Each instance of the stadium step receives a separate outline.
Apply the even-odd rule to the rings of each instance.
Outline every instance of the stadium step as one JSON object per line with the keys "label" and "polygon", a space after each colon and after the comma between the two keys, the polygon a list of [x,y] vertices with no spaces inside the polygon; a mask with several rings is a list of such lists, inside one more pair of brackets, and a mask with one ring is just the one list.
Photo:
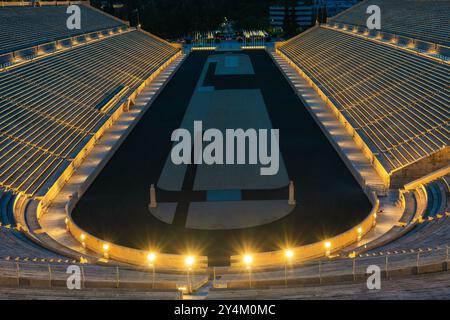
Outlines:
{"label": "stadium step", "polygon": [[[448,86],[448,65],[433,59],[378,43],[374,43],[360,37],[328,28],[319,27],[280,46],[278,50],[283,54],[305,74],[309,83],[314,83],[315,88],[328,103],[333,105],[341,118],[364,142],[374,156],[387,172],[399,170],[433,153],[442,152],[442,146],[449,142],[445,130],[445,123],[449,120],[446,111],[447,94],[444,89]],[[402,179],[395,176],[391,181],[393,185],[401,184]],[[373,73],[367,70],[369,64]],[[340,57],[353,57],[344,60]],[[394,95],[399,99],[390,99]],[[405,105],[414,107],[406,109]],[[327,51],[331,46],[335,49]],[[325,60],[324,52],[328,53]]]}
{"label": "stadium step", "polygon": [[202,300],[206,299],[208,295],[211,288],[213,288],[213,282],[214,281],[210,280],[201,287],[199,288],[194,292],[190,294],[187,294],[183,295],[183,300]]}

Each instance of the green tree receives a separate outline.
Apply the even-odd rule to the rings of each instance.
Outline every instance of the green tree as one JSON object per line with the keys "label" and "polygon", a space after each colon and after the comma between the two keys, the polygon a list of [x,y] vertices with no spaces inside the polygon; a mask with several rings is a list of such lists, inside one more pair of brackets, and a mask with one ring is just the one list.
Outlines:
{"label": "green tree", "polygon": [[[210,31],[218,29],[221,22],[227,17],[229,21],[234,21],[237,29],[267,29],[269,26],[269,6],[277,1],[275,0],[114,0],[124,4],[124,8],[114,14],[123,19],[130,21],[132,25],[136,25],[137,9],[139,12],[140,22],[143,28],[148,31],[165,38],[173,38],[187,35],[195,31]],[[99,5],[100,0],[93,0],[93,4]],[[108,0],[111,4],[113,0]]]}

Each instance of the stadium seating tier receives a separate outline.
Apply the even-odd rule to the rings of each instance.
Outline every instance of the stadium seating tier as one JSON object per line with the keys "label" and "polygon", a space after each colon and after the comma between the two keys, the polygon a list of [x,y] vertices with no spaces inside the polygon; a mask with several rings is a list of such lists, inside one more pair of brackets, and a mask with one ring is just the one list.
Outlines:
{"label": "stadium seating tier", "polygon": [[4,7],[0,8],[0,54],[17,50],[23,49],[40,44],[70,37],[96,31],[118,27],[125,27],[124,23],[111,17],[86,6],[80,4],[81,29],[68,30],[66,22],[70,15],[66,13],[68,6],[22,7]]}

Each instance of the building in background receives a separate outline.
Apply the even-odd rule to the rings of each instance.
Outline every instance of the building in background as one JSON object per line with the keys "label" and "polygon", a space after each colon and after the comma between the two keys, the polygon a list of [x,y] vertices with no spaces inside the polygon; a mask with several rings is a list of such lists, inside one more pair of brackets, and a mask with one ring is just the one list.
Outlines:
{"label": "building in background", "polygon": [[[283,28],[285,21],[285,13],[293,15],[297,24],[299,29],[304,30],[314,25],[316,21],[320,19],[320,16],[325,15],[328,17],[334,16],[358,3],[360,0],[310,0],[286,1],[280,0],[278,4],[269,7],[270,23],[273,28]],[[294,3],[291,8],[286,9],[285,3]]]}

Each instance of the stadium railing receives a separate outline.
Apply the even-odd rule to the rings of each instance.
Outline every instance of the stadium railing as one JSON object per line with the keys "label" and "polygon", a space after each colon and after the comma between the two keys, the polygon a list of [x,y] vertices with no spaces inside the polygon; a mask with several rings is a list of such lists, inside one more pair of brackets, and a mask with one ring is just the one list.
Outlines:
{"label": "stadium railing", "polygon": [[[252,254],[253,261],[254,265],[261,267],[268,267],[276,265],[283,265],[286,260],[286,250],[290,250],[293,254],[292,263],[310,260],[326,256],[330,256],[353,243],[357,242],[360,240],[376,225],[377,213],[379,209],[379,201],[374,191],[367,194],[372,205],[372,209],[368,215],[364,220],[347,231],[319,242],[298,247],[289,248],[285,248],[282,250],[270,252]],[[245,266],[245,253],[240,255],[231,256],[231,267],[240,267]]]}
{"label": "stadium railing", "polygon": [[[74,194],[66,205],[66,212],[67,216],[66,221],[67,229],[75,239],[81,243],[83,247],[87,248],[97,253],[102,254],[107,258],[111,258],[115,260],[140,266],[145,266],[149,264],[148,255],[152,252],[130,248],[118,245],[98,238],[88,233],[77,225],[73,220],[71,216],[71,213],[75,205],[78,201],[77,194]],[[176,270],[181,271],[186,270],[189,266],[186,265],[186,256],[177,254],[166,254],[158,253],[158,265],[166,270]],[[195,268],[198,270],[205,270],[207,267],[207,256],[196,256],[195,257]]]}
{"label": "stadium railing", "polygon": [[115,28],[106,29],[99,31],[91,32],[47,42],[42,43],[29,47],[2,54],[0,54],[0,69],[6,70],[40,59],[47,57],[56,53],[71,49],[75,47],[80,46],[94,42],[104,38],[120,34],[124,32],[134,30],[127,27],[113,27]]}
{"label": "stadium railing", "polygon": [[445,62],[450,61],[450,47],[446,45],[436,43],[400,35],[384,31],[376,31],[370,30],[364,27],[347,24],[329,22],[321,26],[332,29],[339,30],[346,33],[350,33],[372,40],[377,40],[386,44],[389,44],[398,48],[412,52],[416,54],[422,54],[431,58],[435,58],[440,61]]}
{"label": "stadium railing", "polygon": [[[20,6],[19,8],[9,5],[0,6],[0,27],[3,31],[0,35],[0,52],[5,53],[13,51],[22,50],[47,42],[58,40],[74,36],[75,37],[91,32],[99,31],[111,28],[122,27],[126,27],[130,24],[111,15],[108,15],[94,7],[90,7],[88,2],[61,2],[56,4],[48,3],[42,8],[29,5]],[[83,20],[80,29],[69,29],[66,25],[66,17],[68,17],[66,9],[70,4],[75,4],[79,6]]]}

